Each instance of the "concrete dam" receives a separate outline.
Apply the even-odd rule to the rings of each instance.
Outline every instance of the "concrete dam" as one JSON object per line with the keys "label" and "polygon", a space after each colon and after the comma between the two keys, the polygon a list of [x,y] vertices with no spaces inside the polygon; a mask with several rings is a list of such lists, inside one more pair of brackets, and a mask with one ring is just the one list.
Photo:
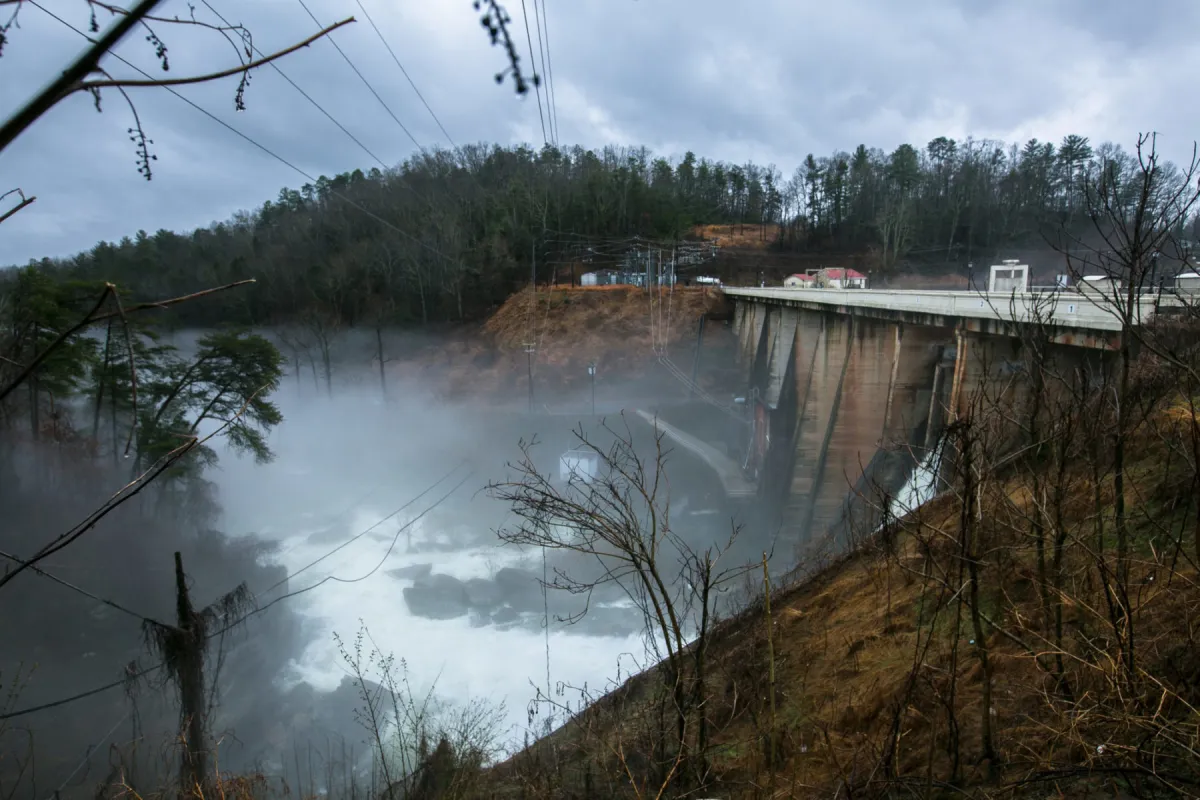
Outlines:
{"label": "concrete dam", "polygon": [[[901,491],[919,465],[930,458],[947,424],[966,412],[974,393],[990,389],[1018,409],[1026,388],[1022,375],[1024,331],[1036,321],[1049,357],[1062,366],[1105,365],[1119,344],[1120,324],[1110,313],[1086,298],[1062,296],[1049,303],[1019,294],[989,297],[983,293],[753,288],[725,288],[733,307],[733,328],[738,340],[738,362],[744,393],[746,447],[739,465],[743,480],[729,496],[738,496],[759,521],[778,531],[778,545],[802,551],[831,536],[873,531],[882,519],[881,502]],[[728,464],[712,464],[718,471],[729,472]]]}

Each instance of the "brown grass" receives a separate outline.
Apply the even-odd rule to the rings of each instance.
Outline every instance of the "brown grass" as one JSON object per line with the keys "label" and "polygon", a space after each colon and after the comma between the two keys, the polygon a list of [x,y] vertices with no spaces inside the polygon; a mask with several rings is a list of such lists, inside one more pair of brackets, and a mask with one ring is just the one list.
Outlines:
{"label": "brown grass", "polygon": [[[1045,661],[989,627],[986,639],[992,659],[995,744],[1004,770],[1000,778],[989,774],[980,747],[981,675],[965,611],[956,671],[952,669],[951,603],[944,605],[931,629],[929,606],[935,594],[922,577],[926,558],[920,543],[934,530],[949,535],[935,542],[935,561],[953,565],[959,508],[953,497],[942,497],[920,510],[924,538],[910,524],[893,559],[885,559],[874,545],[841,559],[802,584],[779,592],[772,600],[782,763],[776,773],[777,797],[833,797],[839,783],[879,784],[881,756],[890,741],[894,749],[892,785],[922,796],[940,796],[939,780],[950,772],[945,701],[952,673],[957,675],[954,713],[959,727],[962,782],[975,797],[1100,797],[1087,793],[1105,784],[1103,759],[1097,763],[1097,742],[1114,751],[1134,747],[1161,724],[1189,731],[1187,683],[1170,678],[1174,663],[1197,663],[1177,653],[1200,609],[1200,585],[1194,565],[1180,565],[1169,588],[1142,588],[1144,603],[1138,617],[1141,657],[1152,679],[1176,685],[1179,695],[1155,692],[1141,707],[1115,689],[1102,657],[1094,664],[1067,662],[1079,705],[1058,699]],[[713,721],[713,797],[765,797],[764,715],[766,710],[765,623],[760,602],[716,629],[711,637],[709,718]],[[1021,475],[991,485],[981,517],[1002,554],[992,564],[984,599],[1000,608],[1002,628],[1038,646],[1042,642],[1032,549],[1022,532],[1000,518],[1031,502]],[[590,761],[593,775],[621,776],[612,744],[623,740],[630,749],[656,685],[653,671],[632,679],[543,743],[504,766],[497,776],[519,773],[537,748],[548,744],[576,777]],[[1100,597],[1077,582],[1091,562],[1077,549],[1066,564],[1071,594],[1064,602],[1067,636],[1103,636]],[[1130,496],[1147,498],[1161,483],[1163,450],[1149,441],[1142,446],[1129,474],[1147,476]],[[1094,511],[1091,483],[1079,475],[1066,511],[1086,538]],[[1156,570],[1161,585],[1165,574],[1148,560],[1134,568],[1136,584],[1149,587]],[[1065,780],[1044,784],[1039,776],[1025,788],[1026,777],[1059,772]],[[924,658],[915,658],[933,631],[937,631]],[[1107,481],[1101,490],[1101,503],[1112,503]],[[889,733],[898,712],[901,722],[898,738]],[[1162,517],[1168,522],[1178,519],[1182,509]]]}
{"label": "brown grass", "polygon": [[765,249],[778,238],[779,228],[778,224],[755,225],[698,225],[693,227],[691,234],[706,241],[717,240],[717,244],[723,248],[754,249]]}

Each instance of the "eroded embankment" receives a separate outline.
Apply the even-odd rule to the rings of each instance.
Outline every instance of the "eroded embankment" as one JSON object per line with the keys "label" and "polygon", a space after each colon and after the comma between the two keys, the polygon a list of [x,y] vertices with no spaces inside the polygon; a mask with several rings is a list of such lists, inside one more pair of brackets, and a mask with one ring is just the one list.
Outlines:
{"label": "eroded embankment", "polygon": [[[528,291],[512,296],[481,326],[441,338],[409,356],[399,370],[432,382],[450,397],[463,398],[487,393],[513,397],[525,392],[530,370],[541,392],[572,392],[585,390],[591,380],[587,367],[593,363],[604,385],[667,382],[675,381],[660,364],[663,357],[678,361],[690,372],[701,316],[717,321],[728,315],[722,295],[707,289],[679,287],[652,292],[624,286],[542,289],[533,294]],[[704,332],[707,353],[719,349],[726,326],[713,324]],[[715,379],[710,368],[698,377],[701,384]],[[712,358],[706,362],[714,368],[721,359]],[[525,350],[532,344],[532,358]]]}

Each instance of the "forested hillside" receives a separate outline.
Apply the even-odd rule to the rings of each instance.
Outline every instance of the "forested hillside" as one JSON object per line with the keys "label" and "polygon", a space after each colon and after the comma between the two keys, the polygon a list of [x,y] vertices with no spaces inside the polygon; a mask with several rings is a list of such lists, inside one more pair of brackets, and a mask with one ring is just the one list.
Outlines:
{"label": "forested hillside", "polygon": [[1084,186],[1102,180],[1124,185],[1137,160],[1114,144],[1092,147],[1084,136],[1067,136],[1060,145],[1032,140],[1022,146],[983,140],[936,138],[921,149],[905,143],[890,153],[863,145],[828,157],[808,156],[789,178],[773,165],[721,163],[688,154],[674,162],[641,148],[571,149],[473,146],[423,154],[387,172],[358,170],[283,191],[260,207],[191,233],[141,232],[56,264],[73,278],[110,280],[140,299],[172,296],[253,276],[257,285],[180,308],[179,324],[313,322],[337,326],[405,324],[478,318],[528,282],[534,259],[540,281],[550,281],[558,268],[585,258],[589,244],[633,237],[663,241],[682,239],[696,223],[778,224],[778,250],[868,254],[881,274],[984,259],[1005,248],[1040,244],[1064,229],[1087,225]]}

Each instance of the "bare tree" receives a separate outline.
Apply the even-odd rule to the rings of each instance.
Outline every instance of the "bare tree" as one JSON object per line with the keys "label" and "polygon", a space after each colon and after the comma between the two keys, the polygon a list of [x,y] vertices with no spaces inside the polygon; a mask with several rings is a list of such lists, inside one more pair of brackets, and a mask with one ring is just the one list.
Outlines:
{"label": "bare tree", "polygon": [[648,777],[664,791],[668,786],[702,785],[706,777],[704,757],[708,736],[706,670],[707,645],[718,590],[751,567],[718,568],[719,561],[738,535],[734,526],[726,543],[699,549],[671,522],[669,485],[666,474],[669,451],[663,444],[663,434],[656,429],[647,446],[649,456],[639,456],[627,422],[621,431],[605,423],[601,432],[613,442],[605,447],[580,428],[575,432],[578,452],[586,453],[597,463],[595,474],[574,469],[566,482],[556,482],[536,468],[531,452],[535,442],[521,442],[522,459],[511,466],[515,473],[505,481],[489,484],[489,494],[509,505],[519,522],[498,532],[502,541],[521,546],[531,546],[575,556],[581,566],[555,569],[549,587],[589,597],[599,587],[615,582],[644,614],[649,651],[662,660],[659,669],[662,693],[658,708],[669,716],[656,730],[650,747],[652,776],[636,777],[627,758],[620,758],[634,790]]}
{"label": "bare tree", "polygon": [[[1140,403],[1134,392],[1133,370],[1139,344],[1186,373],[1192,388],[1200,384],[1195,369],[1154,332],[1162,327],[1151,324],[1154,312],[1159,309],[1162,284],[1158,271],[1160,261],[1169,253],[1187,265],[1189,257],[1179,246],[1177,237],[1200,200],[1200,160],[1194,146],[1192,156],[1182,170],[1162,160],[1154,133],[1138,136],[1134,159],[1107,157],[1100,162],[1098,173],[1084,178],[1084,197],[1094,236],[1089,240],[1063,233],[1061,247],[1070,276],[1086,291],[1087,298],[1117,318],[1121,325],[1114,384],[1111,388],[1114,408],[1111,475],[1116,541],[1115,586],[1119,594],[1117,613],[1126,629],[1127,644],[1124,664],[1132,677],[1135,669],[1129,596],[1130,536],[1128,517],[1127,448]],[[1198,521],[1196,542],[1200,546],[1200,525]]]}
{"label": "bare tree", "polygon": [[362,703],[355,711],[355,718],[367,733],[373,752],[373,763],[384,788],[377,796],[393,800],[451,800],[472,796],[483,769],[498,754],[497,733],[504,716],[504,707],[476,699],[460,704],[449,704],[435,695],[436,682],[423,693],[415,692],[409,680],[407,663],[379,650],[364,625],[349,645],[335,634],[339,652]]}

